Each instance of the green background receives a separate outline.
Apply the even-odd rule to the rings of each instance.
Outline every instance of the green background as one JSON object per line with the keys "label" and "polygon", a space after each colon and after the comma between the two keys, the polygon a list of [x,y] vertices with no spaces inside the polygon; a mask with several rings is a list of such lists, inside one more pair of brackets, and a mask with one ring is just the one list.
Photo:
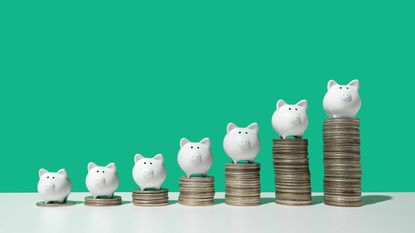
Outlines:
{"label": "green background", "polygon": [[322,122],[326,117],[321,105],[328,79],[335,79],[341,84],[357,78],[361,81],[362,108],[358,116],[361,120],[363,191],[415,191],[414,173],[415,155],[412,150],[415,82],[414,58],[415,50],[414,1],[270,1],[209,1],[1,1],[0,6],[0,152],[2,164],[0,171],[0,192],[36,192],[38,169],[43,167],[53,171],[66,167],[73,184],[73,191],[86,191],[85,180],[89,160],[104,165],[112,161],[116,162],[121,181],[119,191],[131,191],[136,186],[131,176],[134,153],[141,153],[146,156],[153,156],[158,153],[164,153],[168,174],[164,186],[173,191],[178,191],[179,176],[183,175],[176,161],[181,136],[195,141],[210,136],[215,160],[210,174],[215,176],[217,191],[224,191],[224,165],[231,160],[223,153],[222,142],[229,120],[243,127],[254,121],[258,122],[262,148],[256,160],[261,163],[261,191],[273,191],[273,179],[271,142],[277,135],[272,129],[270,121],[277,100],[283,98],[290,104],[305,98],[310,102],[308,111],[310,122],[305,137],[309,139],[310,163],[313,191],[322,191],[323,166],[322,161]]}

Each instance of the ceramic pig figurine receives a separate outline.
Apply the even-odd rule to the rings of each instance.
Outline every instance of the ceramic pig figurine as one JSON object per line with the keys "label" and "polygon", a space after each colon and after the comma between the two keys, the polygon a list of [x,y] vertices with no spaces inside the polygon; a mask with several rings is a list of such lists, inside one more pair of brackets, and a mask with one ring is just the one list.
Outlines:
{"label": "ceramic pig figurine", "polygon": [[178,163],[181,169],[185,172],[187,177],[190,177],[191,175],[200,174],[205,176],[210,168],[213,162],[212,154],[210,148],[210,138],[205,138],[198,142],[190,142],[187,138],[182,138],[180,142],[180,149],[178,153]]}
{"label": "ceramic pig figurine", "polygon": [[160,189],[161,185],[164,181],[166,177],[166,170],[164,164],[164,159],[162,155],[158,154],[152,158],[145,158],[140,154],[136,154],[134,158],[135,164],[133,170],[133,177],[135,181],[142,191],[146,189],[151,188]]}
{"label": "ceramic pig figurine", "polygon": [[349,84],[345,85],[341,85],[337,84],[334,80],[329,80],[327,88],[327,92],[324,97],[323,102],[323,107],[327,115],[334,118],[343,117],[355,117],[359,110],[361,106],[361,102],[359,92],[359,80],[352,80]]}
{"label": "ceramic pig figurine", "polygon": [[39,180],[37,188],[40,195],[47,205],[48,203],[55,202],[64,203],[71,192],[72,188],[72,184],[67,175],[65,169],[60,169],[57,173],[47,171],[47,170],[43,168],[39,170]]}
{"label": "ceramic pig figurine", "polygon": [[116,171],[116,167],[114,163],[111,163],[106,166],[97,166],[95,163],[91,162],[88,165],[88,173],[86,179],[86,185],[91,194],[94,198],[101,197],[105,197],[112,198],[115,191],[119,185],[119,179]]}
{"label": "ceramic pig figurine", "polygon": [[260,142],[258,134],[258,123],[251,123],[248,127],[244,128],[240,128],[233,123],[229,123],[227,126],[227,133],[225,136],[223,143],[224,149],[228,156],[232,159],[235,165],[239,161],[243,160],[247,160],[249,162],[253,162],[259,151],[260,147]]}
{"label": "ceramic pig figurine", "polygon": [[283,100],[279,100],[276,105],[276,110],[272,117],[272,125],[275,131],[284,139],[290,136],[298,137],[302,137],[308,125],[308,117],[306,111],[308,104],[306,100],[300,100],[297,104],[293,105],[289,105]]}

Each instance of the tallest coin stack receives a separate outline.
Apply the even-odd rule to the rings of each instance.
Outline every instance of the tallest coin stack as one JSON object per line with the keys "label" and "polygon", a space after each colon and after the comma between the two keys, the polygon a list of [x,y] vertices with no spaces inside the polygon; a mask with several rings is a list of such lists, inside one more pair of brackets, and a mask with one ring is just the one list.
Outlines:
{"label": "tallest coin stack", "polygon": [[360,120],[355,118],[329,118],[324,121],[323,133],[324,143],[324,202],[328,205],[352,207],[361,206],[361,177],[362,173],[360,161]]}

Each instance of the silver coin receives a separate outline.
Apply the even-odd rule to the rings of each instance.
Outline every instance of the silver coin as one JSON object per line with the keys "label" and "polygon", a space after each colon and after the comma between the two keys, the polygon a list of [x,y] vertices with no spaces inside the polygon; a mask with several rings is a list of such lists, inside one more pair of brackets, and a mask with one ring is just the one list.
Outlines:
{"label": "silver coin", "polygon": [[61,203],[54,202],[50,203],[47,203],[47,204],[43,201],[39,202],[38,203],[37,201],[36,206],[43,207],[65,207],[72,206],[76,204],[76,202],[72,201],[68,201]]}

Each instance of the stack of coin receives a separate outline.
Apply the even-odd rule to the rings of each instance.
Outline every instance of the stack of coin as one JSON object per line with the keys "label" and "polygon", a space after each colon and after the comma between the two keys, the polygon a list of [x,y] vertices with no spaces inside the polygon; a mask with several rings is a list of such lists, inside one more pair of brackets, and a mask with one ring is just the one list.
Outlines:
{"label": "stack of coin", "polygon": [[214,177],[180,177],[180,191],[179,198],[178,202],[181,204],[195,206],[199,206],[214,205],[214,193],[215,195],[214,187]]}
{"label": "stack of coin", "polygon": [[361,206],[361,173],[362,175],[360,160],[360,120],[355,118],[331,118],[325,120],[323,129],[324,139],[324,200],[325,204],[329,205],[350,207]]}
{"label": "stack of coin", "polygon": [[166,189],[161,189],[159,190],[147,190],[149,191],[134,190],[132,196],[132,201],[135,206],[161,206],[168,205],[168,190]]}
{"label": "stack of coin", "polygon": [[227,163],[225,172],[226,180],[226,184],[225,203],[229,205],[244,206],[251,206],[260,204],[260,163],[253,163],[239,164]]}
{"label": "stack of coin", "polygon": [[311,187],[308,157],[308,140],[300,139],[273,139],[273,160],[275,179],[276,199],[276,203],[288,205],[309,205],[312,203],[311,192]]}
{"label": "stack of coin", "polygon": [[84,200],[84,204],[87,206],[112,206],[121,205],[122,201],[121,197],[119,196],[113,196],[112,198],[102,197],[94,198],[91,196],[86,196]]}

